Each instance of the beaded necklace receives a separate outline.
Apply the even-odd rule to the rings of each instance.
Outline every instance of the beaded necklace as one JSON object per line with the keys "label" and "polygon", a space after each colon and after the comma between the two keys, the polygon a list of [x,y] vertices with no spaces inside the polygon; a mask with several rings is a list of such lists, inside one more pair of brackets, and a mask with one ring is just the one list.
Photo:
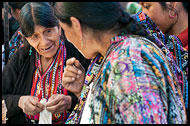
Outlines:
{"label": "beaded necklace", "polygon": [[[63,41],[60,40],[59,43],[60,45],[55,57],[52,62],[43,75],[42,75],[40,70],[41,70],[40,56],[36,51],[35,58],[35,63],[36,69],[33,75],[33,83],[31,91],[31,95],[34,96],[38,97],[39,101],[43,98],[46,98],[47,101],[53,94],[62,94],[66,95],[68,94],[66,89],[63,88],[62,83],[62,78],[63,70],[65,66],[64,65],[66,58],[66,48]],[[54,114],[52,115],[52,119],[53,123],[64,123],[67,117],[67,114],[65,110],[64,113],[60,114]],[[26,115],[26,117],[32,120],[39,120],[39,113],[36,115],[32,116]]]}
{"label": "beaded necklace", "polygon": [[[70,115],[66,121],[66,124],[78,124],[80,122],[83,111],[86,101],[90,88],[89,85],[93,82],[95,82],[96,83],[97,79],[98,79],[102,72],[101,70],[102,70],[104,63],[109,55],[112,51],[119,43],[121,41],[127,38],[127,36],[124,36],[120,35],[122,36],[117,36],[111,39],[111,44],[108,49],[106,53],[105,57],[101,56],[101,54],[99,54],[92,60],[90,65],[86,74],[85,80],[81,94],[79,98],[79,101]],[[94,86],[95,84],[93,84],[93,88]]]}

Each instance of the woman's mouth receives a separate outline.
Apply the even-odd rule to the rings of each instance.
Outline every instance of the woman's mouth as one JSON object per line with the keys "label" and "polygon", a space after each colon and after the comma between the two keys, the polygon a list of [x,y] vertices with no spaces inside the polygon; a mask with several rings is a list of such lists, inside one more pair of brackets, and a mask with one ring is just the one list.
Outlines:
{"label": "woman's mouth", "polygon": [[52,45],[46,48],[45,48],[40,49],[44,52],[48,52],[52,50],[54,46],[55,45]]}

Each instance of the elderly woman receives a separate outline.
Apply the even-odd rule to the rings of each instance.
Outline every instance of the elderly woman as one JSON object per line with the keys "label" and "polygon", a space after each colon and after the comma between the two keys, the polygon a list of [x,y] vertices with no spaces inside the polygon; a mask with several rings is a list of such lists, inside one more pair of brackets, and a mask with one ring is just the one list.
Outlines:
{"label": "elderly woman", "polygon": [[[2,94],[6,104],[7,110],[7,117],[8,119],[7,124],[14,123],[24,124],[29,123],[38,123],[39,117],[39,113],[43,111],[45,107],[48,111],[52,113],[52,123],[55,124],[60,123],[64,123],[68,116],[72,110],[76,103],[78,98],[72,93],[63,88],[62,83],[62,76],[65,64],[68,58],[75,57],[80,60],[83,64],[86,69],[88,66],[89,60],[87,60],[70,44],[62,39],[61,27],[59,27],[58,20],[55,18],[52,7],[46,2],[36,3],[28,3],[21,9],[19,22],[22,33],[26,41],[23,48],[19,49],[11,59],[5,68],[2,75]],[[40,103],[41,99],[46,99],[46,106]]]}
{"label": "elderly woman", "polygon": [[183,98],[180,90],[178,86],[178,82],[174,75],[174,71],[170,67],[169,62],[160,48],[154,43],[154,39],[150,36],[148,34],[145,29],[134,20],[129,14],[122,10],[119,4],[114,2],[102,2],[98,3],[86,2],[81,3],[75,2],[65,2],[61,3],[57,3],[55,7],[55,15],[59,18],[61,27],[64,29],[66,37],[85,57],[92,60],[85,78],[85,73],[83,68],[75,58],[68,59],[63,76],[63,86],[74,93],[79,97],[79,102],[74,109],[74,110],[65,123],[78,123],[82,122],[93,123],[142,123],[186,123],[186,116]]}

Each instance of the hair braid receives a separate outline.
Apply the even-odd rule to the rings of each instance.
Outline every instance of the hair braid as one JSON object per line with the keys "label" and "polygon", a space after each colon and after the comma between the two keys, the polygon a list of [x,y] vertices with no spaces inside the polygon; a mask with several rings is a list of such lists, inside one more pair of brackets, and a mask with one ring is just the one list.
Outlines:
{"label": "hair braid", "polygon": [[142,25],[138,24],[136,20],[131,17],[128,13],[122,10],[121,14],[122,12],[121,16],[118,21],[120,28],[120,34],[125,34],[138,35],[146,38],[152,41],[155,41],[153,37],[148,34],[146,30]]}

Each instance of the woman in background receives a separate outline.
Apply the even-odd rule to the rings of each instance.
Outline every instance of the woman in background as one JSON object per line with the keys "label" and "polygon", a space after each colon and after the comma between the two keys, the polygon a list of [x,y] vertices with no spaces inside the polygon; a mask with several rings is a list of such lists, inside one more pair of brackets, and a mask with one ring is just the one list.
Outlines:
{"label": "woman in background", "polygon": [[142,7],[142,11],[150,17],[156,24],[164,34],[174,35],[178,36],[182,43],[183,47],[187,49],[188,51],[188,2],[139,2]]}

